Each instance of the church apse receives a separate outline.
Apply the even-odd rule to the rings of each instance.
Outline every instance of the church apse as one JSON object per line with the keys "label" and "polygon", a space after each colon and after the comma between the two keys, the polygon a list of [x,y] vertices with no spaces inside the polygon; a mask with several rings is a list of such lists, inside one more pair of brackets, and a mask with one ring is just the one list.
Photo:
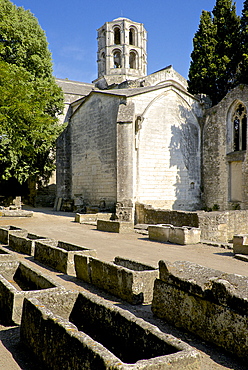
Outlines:
{"label": "church apse", "polygon": [[143,118],[142,129],[140,133],[138,156],[137,194],[139,203],[151,204],[156,207],[180,210],[192,210],[200,208],[200,129],[197,118],[191,111],[183,99],[172,90],[168,90],[156,99],[153,102],[146,111]]}

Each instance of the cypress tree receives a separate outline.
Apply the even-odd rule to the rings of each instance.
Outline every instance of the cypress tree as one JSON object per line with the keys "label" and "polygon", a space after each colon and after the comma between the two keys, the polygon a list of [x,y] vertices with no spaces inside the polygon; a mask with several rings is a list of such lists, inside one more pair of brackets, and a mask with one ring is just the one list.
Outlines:
{"label": "cypress tree", "polygon": [[215,70],[214,59],[216,43],[216,27],[213,23],[211,13],[206,11],[202,11],[200,21],[199,28],[194,37],[193,42],[193,51],[191,54],[191,58],[192,60],[190,64],[188,86],[189,84],[189,92],[193,94],[203,93],[212,96],[214,92],[215,86],[215,78],[214,80]]}
{"label": "cypress tree", "polygon": [[240,66],[239,83],[241,83],[248,84],[248,0],[245,0],[244,2],[241,19],[241,59]]}
{"label": "cypress tree", "polygon": [[195,35],[193,42],[194,49],[191,55],[192,59],[189,72],[189,92],[194,94],[201,93],[209,94],[213,104],[217,104],[226,94],[232,88],[236,86],[239,82],[238,77],[238,73],[241,57],[241,49],[238,47],[241,41],[240,34],[240,17],[236,15],[236,6],[232,4],[232,0],[217,0],[214,8],[212,12],[213,17],[210,12],[203,11],[201,16],[199,28]]}
{"label": "cypress tree", "polygon": [[236,15],[236,6],[232,4],[232,0],[217,0],[213,12],[213,22],[216,27],[216,43],[215,54],[216,76],[216,93],[213,102],[217,103],[225,96],[227,92],[238,84],[237,77],[238,67],[241,59],[240,38],[240,17]]}

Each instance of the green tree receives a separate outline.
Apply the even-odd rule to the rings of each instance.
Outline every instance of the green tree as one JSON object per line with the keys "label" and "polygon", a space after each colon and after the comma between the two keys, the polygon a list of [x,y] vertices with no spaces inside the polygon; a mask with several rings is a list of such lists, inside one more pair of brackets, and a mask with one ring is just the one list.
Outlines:
{"label": "green tree", "polygon": [[214,62],[216,42],[216,27],[213,23],[211,13],[206,11],[202,11],[200,22],[198,30],[195,35],[193,41],[193,51],[191,54],[191,62],[189,72],[189,79],[188,83],[189,87],[189,92],[195,94],[202,93],[207,95],[212,96],[215,90],[215,66]]}
{"label": "green tree", "polygon": [[194,94],[201,93],[209,94],[213,104],[218,103],[226,94],[229,90],[238,84],[238,73],[241,57],[240,48],[236,46],[240,44],[240,18],[236,14],[236,7],[232,4],[232,0],[217,0],[211,16],[211,13],[203,11],[200,22],[199,30],[196,33],[193,42],[194,49],[191,55],[192,59],[189,72],[189,91]]}
{"label": "green tree", "polygon": [[63,95],[52,74],[52,65],[51,56],[44,31],[40,27],[36,18],[29,12],[20,7],[17,7],[8,0],[0,0],[0,179],[6,180],[15,177],[21,184],[31,177],[48,179],[54,167],[55,140],[64,127],[59,126],[57,116],[63,109]]}
{"label": "green tree", "polygon": [[240,68],[239,83],[248,84],[248,0],[245,0],[243,6],[242,14],[241,19],[241,57]]}
{"label": "green tree", "polygon": [[0,0],[0,55],[2,59],[9,63],[24,67],[28,71],[32,73],[36,77],[47,78],[51,78],[52,72],[52,67],[51,54],[48,48],[48,45],[45,33],[41,28],[37,20],[29,10],[25,10],[21,7],[16,7],[10,0]]}
{"label": "green tree", "polygon": [[232,0],[217,0],[213,12],[213,22],[216,26],[216,44],[215,53],[216,75],[216,95],[214,100],[213,98],[214,103],[218,102],[225,96],[227,92],[238,84],[237,75],[239,64],[241,59],[240,38],[240,17],[236,15],[236,6],[232,4]]}

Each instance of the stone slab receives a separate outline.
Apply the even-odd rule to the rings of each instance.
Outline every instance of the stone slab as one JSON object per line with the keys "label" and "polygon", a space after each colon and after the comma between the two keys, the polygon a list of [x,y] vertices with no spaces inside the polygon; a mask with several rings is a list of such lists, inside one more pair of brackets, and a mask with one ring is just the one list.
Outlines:
{"label": "stone slab", "polygon": [[95,222],[99,219],[103,219],[110,220],[112,216],[112,213],[100,213],[84,214],[76,213],[75,218],[75,222],[82,223],[87,222],[91,222],[91,221]]}
{"label": "stone slab", "polygon": [[32,211],[20,210],[16,209],[18,210],[1,210],[0,213],[0,217],[33,217],[33,213]]}
{"label": "stone slab", "polygon": [[248,255],[240,254],[236,254],[235,253],[234,258],[247,262],[248,262]]}

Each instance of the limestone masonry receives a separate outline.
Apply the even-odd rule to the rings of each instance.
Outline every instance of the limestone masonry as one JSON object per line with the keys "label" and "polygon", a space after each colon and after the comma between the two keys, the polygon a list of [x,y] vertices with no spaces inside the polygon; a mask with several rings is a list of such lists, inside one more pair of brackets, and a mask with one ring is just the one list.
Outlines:
{"label": "limestone masonry", "polygon": [[110,22],[106,22],[98,31],[98,49],[97,53],[98,77],[92,84],[62,80],[57,81],[64,91],[66,108],[62,119],[69,124],[57,141],[57,198],[60,202],[58,208],[84,210],[91,205],[101,210],[116,211],[116,217],[121,219],[125,213],[125,221],[133,221],[135,217],[135,203],[143,204],[165,209],[190,211],[199,209],[218,210],[248,209],[247,175],[248,170],[246,153],[248,86],[239,86],[230,92],[219,104],[209,109],[211,102],[204,96],[193,96],[187,92],[187,81],[169,66],[147,76],[147,54],[146,50],[147,34],[143,24],[132,21],[126,18],[118,18]]}

